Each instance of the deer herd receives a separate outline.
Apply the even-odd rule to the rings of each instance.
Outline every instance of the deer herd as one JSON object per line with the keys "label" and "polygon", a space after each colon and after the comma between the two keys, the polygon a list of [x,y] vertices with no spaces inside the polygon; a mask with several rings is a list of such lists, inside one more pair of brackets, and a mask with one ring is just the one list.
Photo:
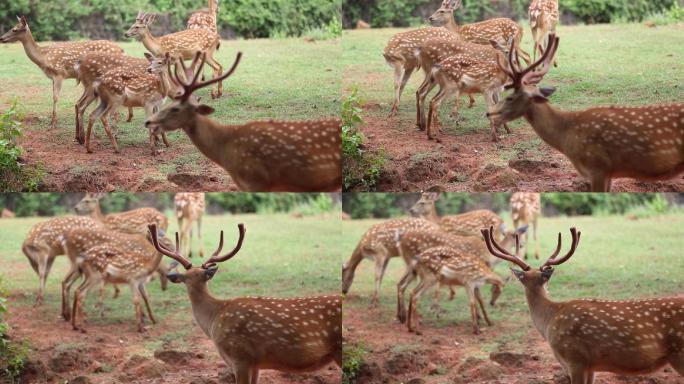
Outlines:
{"label": "deer herd", "polygon": [[[151,154],[157,155],[160,135],[165,146],[170,147],[166,132],[182,129],[203,154],[226,170],[241,190],[262,192],[279,191],[337,191],[341,189],[341,121],[335,118],[305,121],[255,121],[240,125],[222,125],[208,118],[215,109],[199,102],[199,97],[191,97],[193,91],[216,83],[216,88],[211,90],[211,99],[221,98],[223,91],[223,81],[235,71],[242,55],[239,51],[233,66],[225,74],[223,66],[213,57],[221,45],[217,24],[218,0],[208,0],[208,8],[191,14],[185,30],[157,37],[150,30],[156,18],[155,14],[140,11],[125,36],[139,40],[148,51],[143,58],[127,56],[122,48],[109,41],[68,42],[39,46],[32,36],[28,21],[24,16],[18,17],[18,23],[0,38],[0,44],[21,41],[28,57],[53,81],[53,110],[50,127],[57,127],[57,103],[63,80],[73,78],[83,86],[83,93],[75,106],[75,140],[93,153],[92,136],[93,125],[99,118],[115,153],[120,152],[115,132],[110,125],[110,119],[118,119],[118,110],[122,107],[128,108],[128,122],[133,118],[133,108],[144,108]],[[206,64],[214,70],[210,81],[196,82]],[[98,100],[99,104],[88,116],[87,128],[84,132],[84,114],[89,105]],[[164,109],[163,102],[170,98],[173,102]],[[185,66],[185,60],[193,60],[190,67]]]}
{"label": "deer herd", "polygon": [[[494,306],[508,280],[494,272],[494,266],[503,260],[521,269],[512,269],[512,278],[523,284],[533,325],[548,344],[573,384],[593,384],[595,372],[611,372],[630,375],[649,373],[668,365],[684,377],[684,297],[672,297],[619,301],[615,300],[583,299],[560,302],[550,300],[547,285],[556,267],[568,261],[576,251],[580,242],[581,232],[574,228],[570,228],[571,244],[566,254],[559,256],[562,248],[560,232],[555,250],[539,268],[533,268],[526,263],[527,252],[523,250],[529,224],[534,228],[535,246],[538,220],[541,212],[540,196],[536,193],[516,193],[511,197],[510,206],[515,228],[507,231],[502,220],[494,211],[477,210],[457,215],[438,216],[435,206],[441,194],[430,192],[423,194],[410,210],[411,218],[394,219],[374,225],[367,230],[343,267],[343,294],[349,293],[357,267],[364,258],[375,262],[375,286],[370,306],[378,309],[380,284],[390,258],[402,257],[406,269],[397,286],[397,318],[409,331],[419,335],[418,299],[430,288],[437,287],[433,311],[440,312],[437,303],[439,288],[449,286],[452,299],[455,287],[462,286],[467,294],[473,334],[479,334],[481,320],[492,326],[480,288],[488,284],[492,286],[490,305]],[[404,301],[404,291],[417,276],[419,282],[411,292],[407,310]],[[540,259],[537,246],[534,258]]]}
{"label": "deer herd", "polygon": [[[581,111],[566,112],[555,109],[548,102],[556,88],[538,86],[552,65],[557,66],[556,54],[559,41],[555,31],[559,16],[558,0],[533,0],[529,8],[529,18],[534,44],[533,57],[542,56],[532,64],[530,56],[521,48],[523,29],[511,19],[499,18],[459,26],[452,15],[461,5],[461,0],[443,0],[441,7],[428,19],[434,26],[398,33],[390,39],[383,52],[385,60],[394,70],[394,86],[395,94],[390,117],[397,115],[402,91],[412,73],[419,68],[425,73],[425,78],[416,93],[417,114],[416,125],[420,131],[426,131],[428,139],[439,141],[439,107],[446,97],[456,96],[456,102],[451,115],[457,115],[460,94],[468,94],[473,106],[472,93],[481,93],[485,97],[493,142],[498,140],[498,130],[501,125],[510,133],[507,123],[523,117],[543,141],[567,157],[580,175],[589,180],[591,192],[609,192],[613,178],[631,178],[643,181],[670,180],[684,172],[684,104],[666,104],[636,107],[599,107]],[[425,100],[430,91],[438,86],[440,91],[430,100],[426,119],[425,112]],[[503,91],[511,88],[513,93],[504,98]],[[521,57],[528,67],[521,67]]]}
{"label": "deer herd", "polygon": [[[178,193],[174,199],[175,213],[182,236],[176,233],[175,244],[167,237],[168,219],[162,212],[150,207],[103,215],[99,203],[104,194],[88,194],[74,207],[78,215],[58,217],[38,223],[31,228],[22,246],[22,250],[40,280],[35,306],[43,303],[47,276],[57,256],[68,255],[70,268],[62,283],[62,316],[75,331],[86,332],[84,304],[87,293],[93,288],[100,288],[99,310],[104,317],[103,289],[106,284],[114,285],[125,284],[130,285],[138,332],[145,332],[145,321],[156,323],[146,285],[155,275],[160,275],[163,291],[167,281],[186,285],[195,321],[215,345],[224,361],[233,366],[238,384],[258,384],[259,369],[273,369],[294,373],[316,370],[332,362],[341,367],[342,341],[341,331],[342,303],[339,295],[286,298],[262,297],[248,297],[220,300],[209,294],[207,283],[217,273],[218,265],[235,256],[242,247],[247,229],[239,223],[237,244],[232,251],[221,255],[224,239],[221,231],[216,251],[205,261],[194,268],[190,240],[193,223],[197,223],[197,235],[201,242],[201,219],[206,207],[204,193]],[[70,300],[71,288],[80,278],[80,282]],[[169,266],[163,262],[164,255],[174,260]],[[182,273],[177,270],[179,265],[186,270]],[[200,243],[200,257],[205,253]]]}

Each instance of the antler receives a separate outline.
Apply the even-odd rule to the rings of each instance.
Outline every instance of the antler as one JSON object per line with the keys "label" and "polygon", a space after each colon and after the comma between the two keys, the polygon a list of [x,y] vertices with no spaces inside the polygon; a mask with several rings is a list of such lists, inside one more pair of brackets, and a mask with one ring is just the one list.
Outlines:
{"label": "antler", "polygon": [[[522,70],[515,64],[514,55],[514,49],[509,50],[508,60],[510,67],[510,71],[507,70],[499,58],[499,66],[513,79],[513,87],[516,88],[525,85],[537,84],[544,76],[550,68],[550,64],[555,54],[558,47],[559,39],[555,34],[550,34],[548,40],[547,48],[540,59],[529,66],[526,69]],[[545,64],[540,71],[535,71],[536,68],[542,64]]]}
{"label": "antler", "polygon": [[556,259],[556,257],[560,251],[561,247],[561,233],[558,234],[558,243],[556,251],[552,255],[540,268],[541,271],[548,267],[561,264],[568,260],[574,253],[578,245],[581,236],[581,232],[577,231],[575,227],[572,227],[570,230],[572,237],[572,242],[570,250],[560,259]]}
{"label": "antler", "polygon": [[[231,68],[224,74],[219,77],[198,83],[196,83],[202,71],[206,58],[206,54],[198,51],[193,59],[193,62],[190,68],[194,68],[198,61],[201,57],[201,62],[189,84],[183,80],[176,74],[175,77],[179,84],[183,87],[184,91],[183,95],[178,98],[182,102],[187,101],[193,92],[198,89],[205,87],[223,80],[230,76],[235,70],[241,59],[242,52],[238,52],[235,60]],[[188,73],[188,69],[185,65],[182,59],[180,61],[184,73]]]}
{"label": "antler", "polygon": [[216,250],[212,255],[202,266],[202,268],[206,269],[218,263],[223,262],[231,258],[237,254],[241,248],[245,235],[246,230],[244,224],[240,223],[238,226],[239,234],[239,238],[237,243],[233,250],[226,254],[222,256],[218,256],[222,249],[223,245],[223,231],[221,231],[220,236],[220,241],[218,246]]}
{"label": "antler", "polygon": [[[493,232],[493,225],[488,229],[482,229],[481,232],[484,238],[487,247],[489,251],[493,256],[515,263],[525,271],[527,271],[532,268],[521,259],[516,256],[511,254],[506,250],[499,246],[495,241],[492,234]],[[518,253],[520,244],[519,243],[519,235],[515,234],[516,248],[516,254]]]}
{"label": "antler", "polygon": [[176,240],[175,251],[171,250],[167,248],[159,242],[157,232],[157,228],[156,224],[152,224],[148,226],[152,240],[153,245],[154,245],[158,252],[162,254],[172,258],[180,263],[186,269],[190,269],[192,266],[191,262],[182,256],[179,251],[179,236],[176,231]]}

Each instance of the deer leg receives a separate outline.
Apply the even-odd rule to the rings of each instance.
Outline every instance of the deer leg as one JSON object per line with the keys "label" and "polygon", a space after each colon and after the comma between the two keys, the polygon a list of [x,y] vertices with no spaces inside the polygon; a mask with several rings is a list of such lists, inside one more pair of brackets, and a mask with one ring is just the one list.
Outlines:
{"label": "deer leg", "polygon": [[538,217],[535,217],[533,221],[533,236],[535,243],[535,257],[538,261],[539,257],[539,248],[537,238],[537,227]]}
{"label": "deer leg", "polygon": [[113,146],[115,154],[116,153],[120,153],[120,151],[118,147],[116,139],[113,134],[111,128],[107,119],[108,113],[112,110],[112,106],[108,106],[106,112],[102,115],[100,117],[102,123],[108,137],[112,146]]}
{"label": "deer leg", "polygon": [[149,298],[144,285],[143,283],[139,283],[138,288],[139,291],[142,297],[149,317],[151,322],[156,325],[156,321],[152,313],[151,308],[149,304]]}
{"label": "deer leg", "polygon": [[394,84],[395,96],[391,111],[388,117],[394,117],[398,112],[398,107],[400,102],[401,92],[401,83],[404,70],[402,63],[396,62],[393,63],[394,69]]}
{"label": "deer leg", "polygon": [[[214,78],[221,76],[223,71],[221,64],[216,61],[213,57],[213,53],[208,52],[206,57],[206,61],[210,67],[211,66],[214,71]],[[218,98],[222,97],[223,89],[222,81],[217,82],[217,93],[215,94],[213,88],[211,92],[212,99]]]}
{"label": "deer leg", "polygon": [[473,333],[477,335],[480,333],[478,321],[478,316],[479,316],[477,308],[475,295],[474,290],[471,286],[466,286],[466,291],[468,295],[470,311],[471,313],[471,320],[473,329]]}
{"label": "deer leg", "polygon": [[[487,111],[492,112],[496,105],[496,96],[494,92],[488,89],[485,93],[485,99],[487,106]],[[496,143],[498,140],[498,127],[493,119],[494,118],[490,118],[490,123],[492,139]]]}
{"label": "deer leg", "polygon": [[105,307],[104,303],[105,293],[105,285],[103,281],[100,286],[99,291],[98,300],[96,308],[99,309],[100,313],[100,317],[103,318],[105,317]]}
{"label": "deer leg", "polygon": [[128,107],[128,118],[127,116],[126,122],[131,122],[133,118],[133,109],[132,107]]}
{"label": "deer leg", "polygon": [[610,178],[603,174],[594,174],[591,178],[591,192],[610,192],[610,184],[611,186]]}
{"label": "deer leg", "polygon": [[84,275],[84,279],[83,281],[76,290],[74,294],[74,299],[71,318],[72,324],[72,328],[75,330],[79,330],[84,333],[86,332],[82,325],[83,319],[83,302],[88,291],[94,282],[88,275]]}
{"label": "deer leg", "polygon": [[431,306],[431,310],[435,315],[438,319],[443,314],[447,312],[440,307],[439,303],[440,295],[442,286],[439,286],[435,291],[434,293],[433,302]]}
{"label": "deer leg", "polygon": [[101,101],[97,108],[89,114],[88,126],[85,137],[85,145],[87,153],[91,153],[93,152],[90,145],[90,140],[92,132],[92,129],[95,119],[101,117],[104,112],[106,108],[106,104],[101,99]]}
{"label": "deer leg", "polygon": [[136,318],[137,326],[137,330],[141,333],[145,331],[144,326],[143,312],[141,307],[140,300],[140,293],[135,283],[132,282],[130,287],[132,294],[132,299],[134,307]]}
{"label": "deer leg", "polygon": [[[415,67],[406,67],[404,70],[401,81],[399,91],[399,98],[397,102],[397,108],[400,101],[400,98],[407,83],[415,69]],[[398,108],[397,111],[398,113]]]}
{"label": "deer leg", "polygon": [[442,142],[438,137],[438,131],[439,129],[437,121],[439,112],[439,107],[445,97],[448,97],[454,94],[459,98],[459,91],[457,87],[451,87],[448,85],[444,86],[440,85],[440,89],[438,93],[431,99],[428,113],[427,130],[428,139],[431,140],[433,139],[438,142]]}
{"label": "deer leg", "polygon": [[166,291],[168,283],[168,279],[166,275],[166,271],[162,270],[164,269],[160,269],[156,272],[160,275],[159,276],[161,288],[162,291]]}
{"label": "deer leg", "polygon": [[478,303],[483,314],[484,319],[488,326],[489,326],[493,325],[488,317],[484,303],[482,297],[479,287],[475,287],[474,291],[476,299]]}
{"label": "deer leg", "polygon": [[34,306],[40,306],[43,302],[46,283],[47,275],[47,259],[39,261],[38,266],[39,284],[39,288],[38,292]]}
{"label": "deer leg", "polygon": [[422,334],[417,328],[418,328],[417,300],[427,289],[435,285],[437,282],[436,278],[432,274],[425,277],[421,276],[421,279],[418,284],[411,293],[409,301],[409,306],[407,323],[407,327],[409,332],[414,332],[418,335]]}
{"label": "deer leg", "polygon": [[236,378],[236,384],[250,384],[251,378],[251,366],[247,363],[239,362],[234,364],[234,370]]}
{"label": "deer leg", "polygon": [[377,307],[379,302],[379,294],[383,277],[388,264],[390,258],[388,256],[386,250],[383,250],[380,255],[377,256],[375,260],[375,288],[373,296],[371,302],[370,307],[373,308]]}
{"label": "deer leg", "polygon": [[53,106],[51,119],[50,128],[52,129],[56,128],[57,120],[57,116],[56,109],[59,97],[61,91],[62,83],[63,79],[59,76],[52,79],[53,83]]}
{"label": "deer leg", "polygon": [[591,375],[591,379],[593,382],[593,375],[588,370],[583,367],[578,367],[574,366],[569,368],[570,384],[593,384],[589,381]]}
{"label": "deer leg", "polygon": [[84,144],[83,120],[83,116],[88,106],[93,102],[96,97],[92,89],[84,88],[84,91],[82,95],[75,106],[76,122],[76,135],[75,140],[80,144]]}
{"label": "deer leg", "polygon": [[204,252],[202,236],[201,227],[202,219],[202,215],[199,215],[197,219],[197,234],[199,245],[199,253],[200,257],[204,257]]}
{"label": "deer leg", "polygon": [[417,112],[417,120],[416,124],[418,129],[422,131],[426,131],[426,124],[425,111],[424,107],[427,96],[432,90],[436,86],[436,82],[433,77],[429,72],[425,78],[423,82],[416,92]]}
{"label": "deer leg", "polygon": [[70,289],[74,282],[80,277],[80,273],[76,265],[72,264],[69,271],[65,277],[62,282],[62,316],[65,321],[70,321],[69,301]]}
{"label": "deer leg", "polygon": [[259,370],[257,367],[253,367],[252,366],[250,375],[251,377],[251,383],[249,384],[258,384],[259,376]]}
{"label": "deer leg", "polygon": [[413,269],[407,265],[406,270],[400,281],[397,286],[397,319],[402,323],[406,323],[406,309],[404,304],[404,300],[405,292],[408,286],[415,278],[415,273]]}

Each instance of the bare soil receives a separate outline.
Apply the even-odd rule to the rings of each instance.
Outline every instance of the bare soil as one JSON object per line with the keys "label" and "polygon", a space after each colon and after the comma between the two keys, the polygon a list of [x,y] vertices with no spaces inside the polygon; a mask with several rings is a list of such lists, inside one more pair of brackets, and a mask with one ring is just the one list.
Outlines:
{"label": "bare soil", "polygon": [[[367,304],[367,298],[351,295],[345,299],[347,304],[344,313],[344,337],[347,344],[363,344],[367,351],[357,384],[397,384],[401,383],[420,384],[475,384],[479,383],[516,384],[570,384],[560,365],[555,359],[548,345],[530,324],[520,339],[501,337],[519,332],[517,325],[498,322],[491,327],[483,326],[479,336],[473,335],[470,323],[455,323],[443,328],[431,328],[423,324],[419,327],[423,335],[408,332],[405,325],[395,320],[384,322],[377,320],[386,316],[377,309],[354,309]],[[684,384],[684,379],[669,366],[651,374],[642,376],[625,376],[608,373],[598,373],[594,384]],[[498,343],[493,352],[482,352],[482,345],[491,345],[496,339],[508,341]],[[427,317],[436,315],[429,313],[423,313]]]}
{"label": "bare soil", "polygon": [[[425,132],[418,131],[412,122],[395,118],[381,118],[377,115],[387,109],[384,105],[372,104],[366,106],[367,113],[364,118],[367,124],[360,129],[367,138],[366,145],[369,149],[383,151],[387,158],[385,169],[377,187],[377,191],[406,191],[427,190],[465,192],[531,191],[538,192],[565,191],[588,191],[589,183],[579,175],[567,158],[544,143],[533,149],[527,149],[531,140],[539,140],[530,126],[511,127],[513,134],[507,134],[502,130],[498,144],[492,141],[489,128],[484,128],[474,133],[459,135],[440,133],[440,142],[427,140]],[[613,192],[673,192],[684,191],[684,174],[672,180],[657,182],[642,182],[630,179],[617,179],[613,181]],[[501,160],[501,151],[515,151],[513,158],[506,162]],[[458,124],[452,119],[445,119],[441,124]]]}
{"label": "bare soil", "polygon": [[[147,327],[146,333],[136,333],[132,308],[130,322],[110,325],[104,327],[86,323],[87,333],[73,331],[69,323],[62,320],[57,313],[48,318],[42,315],[42,310],[15,304],[20,296],[12,295],[9,299],[11,308],[6,320],[12,327],[11,337],[16,340],[27,340],[31,348],[27,370],[20,382],[28,384],[51,383],[88,383],[99,384],[134,383],[215,384],[236,382],[231,368],[224,363],[212,343],[194,322],[177,322],[167,319],[158,319],[158,323]],[[269,384],[302,383],[307,384],[338,384],[341,372],[337,366],[331,365],[315,372],[297,375],[265,370],[261,372],[260,383]],[[152,352],[149,345],[164,339],[165,335],[188,329],[192,331],[180,341],[167,341]],[[90,316],[95,316],[97,311],[91,309]]]}

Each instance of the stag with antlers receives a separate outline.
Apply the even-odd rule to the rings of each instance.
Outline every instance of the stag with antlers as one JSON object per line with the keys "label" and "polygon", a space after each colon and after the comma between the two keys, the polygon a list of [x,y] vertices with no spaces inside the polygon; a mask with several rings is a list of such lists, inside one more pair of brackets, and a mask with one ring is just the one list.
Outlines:
{"label": "stag with antlers", "polygon": [[[266,192],[284,191],[291,192],[339,191],[342,182],[341,147],[341,123],[339,119],[311,121],[271,121],[251,122],[240,125],[222,125],[212,120],[207,116],[214,112],[213,108],[190,99],[193,92],[227,78],[235,71],[243,54],[239,52],[231,68],[223,76],[202,82],[198,81],[206,56],[198,51],[192,65],[202,59],[189,82],[183,79],[174,71],[174,75],[184,91],[182,95],[175,98],[174,102],[147,120],[145,125],[155,132],[183,129],[197,148],[206,156],[224,168],[242,191]],[[188,70],[181,61],[184,73]]]}
{"label": "stag with antlers", "polygon": [[342,351],[341,322],[342,318],[341,298],[335,295],[284,299],[268,297],[248,297],[225,300],[214,298],[207,289],[207,282],[217,273],[219,263],[229,260],[240,251],[245,235],[245,226],[239,223],[239,239],[233,250],[224,255],[220,255],[223,244],[223,230],[217,249],[208,260],[198,267],[194,267],[191,262],[180,254],[179,237],[176,233],[176,250],[171,249],[158,242],[156,226],[149,227],[153,242],[159,252],[175,260],[184,267],[185,272],[171,272],[168,277],[174,283],[185,283],[191,301],[194,318],[207,336],[211,338],[225,362],[234,366],[237,384],[258,384],[259,369],[273,369],[289,372],[304,372],[318,369],[333,361],[341,367]]}
{"label": "stag with antlers", "polygon": [[551,34],[546,49],[541,59],[523,70],[516,64],[511,52],[508,57],[509,65],[499,61],[500,67],[505,70],[513,81],[510,87],[515,91],[487,115],[501,123],[524,117],[543,140],[568,158],[580,174],[589,180],[593,192],[610,192],[612,178],[631,178],[639,180],[660,180],[671,179],[684,172],[684,104],[657,105],[637,107],[599,107],[582,111],[564,112],[551,107],[548,98],[555,92],[555,88],[537,86],[549,70],[559,44],[559,38]]}
{"label": "stag with antlers", "polygon": [[547,286],[556,266],[564,263],[575,253],[582,233],[571,227],[572,243],[570,249],[564,256],[557,258],[561,248],[561,236],[559,232],[556,250],[540,268],[534,269],[521,259],[497,244],[490,229],[481,230],[489,251],[494,256],[515,264],[523,270],[512,269],[513,275],[524,285],[528,305],[534,326],[548,342],[555,355],[571,379],[571,384],[593,384],[595,372],[603,371],[634,375],[652,372],[669,363],[680,375],[684,376],[684,298],[678,297],[618,301],[612,300],[581,299],[555,303],[548,297]]}

